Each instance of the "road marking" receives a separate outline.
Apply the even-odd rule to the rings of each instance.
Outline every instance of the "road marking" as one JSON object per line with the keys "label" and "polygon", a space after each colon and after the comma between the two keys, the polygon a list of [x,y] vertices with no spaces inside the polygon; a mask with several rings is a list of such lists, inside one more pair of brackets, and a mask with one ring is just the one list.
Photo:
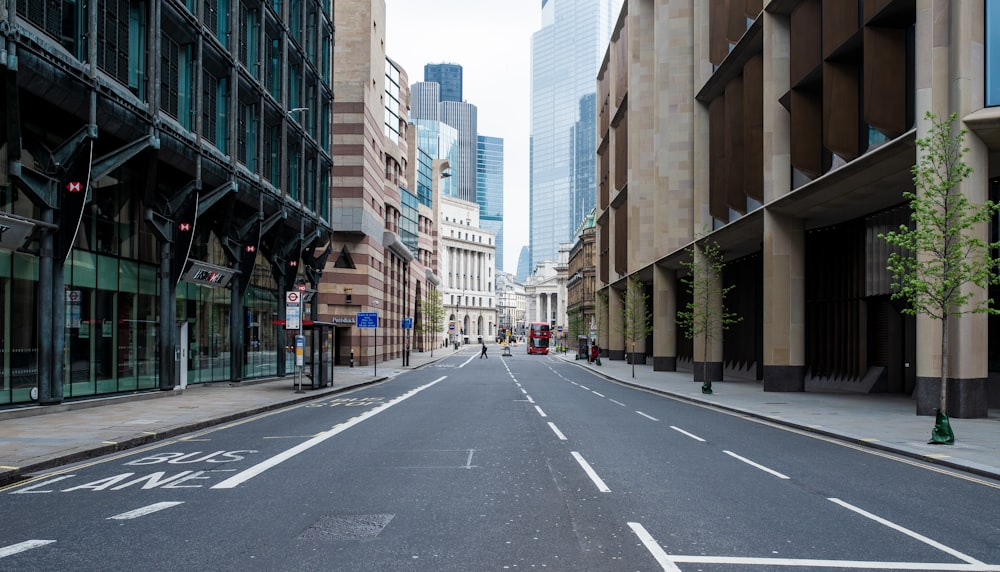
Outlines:
{"label": "road marking", "polygon": [[736,454],[730,451],[722,451],[726,454],[743,462],[779,478],[782,479],[789,479],[789,477],[781,473],[768,468]]}
{"label": "road marking", "polygon": [[701,442],[705,442],[705,439],[699,437],[693,434],[679,428],[671,425],[670,428],[693,439]]}
{"label": "road marking", "polygon": [[913,531],[868,512],[836,498],[829,498],[830,501],[858,514],[911,537],[928,545],[953,556],[970,564],[986,566],[983,562]]}
{"label": "road marking", "polygon": [[464,468],[469,469],[473,468],[472,464],[472,460],[475,450],[473,449],[469,449],[468,454],[467,462]]}
{"label": "road marking", "polygon": [[613,399],[609,399],[611,402],[621,406],[625,407],[625,404],[620,402]]}
{"label": "road marking", "polygon": [[540,416],[544,418],[547,417],[547,416],[540,407],[536,405],[535,408],[540,415]]}
{"label": "road marking", "polygon": [[7,470],[18,470],[19,468],[20,467],[12,466],[0,466],[0,469]]}
{"label": "road marking", "polygon": [[580,383],[579,387],[585,390],[589,390],[589,388],[581,384]]}
{"label": "road marking", "polygon": [[161,502],[106,518],[109,520],[125,520],[137,518],[143,516],[182,504],[184,502]]}
{"label": "road marking", "polygon": [[640,523],[629,522],[628,525],[633,531],[664,571],[673,572],[681,572],[680,568],[678,568],[662,548]]}
{"label": "road marking", "polygon": [[598,396],[603,398],[606,396],[596,391],[593,391],[591,392]]}
{"label": "road marking", "polygon": [[558,429],[554,423],[550,422],[548,424],[549,426],[559,439],[564,441],[567,440],[566,436]]}
{"label": "road marking", "polygon": [[49,544],[56,542],[55,540],[31,540],[4,547],[0,547],[0,558],[2,558]]}
{"label": "road marking", "polygon": [[425,385],[418,387],[358,416],[327,431],[321,433],[317,436],[294,447],[276,455],[213,486],[212,489],[231,489],[299,454],[374,416],[432,386],[447,378],[447,376],[443,376]]}
{"label": "road marking", "polygon": [[722,564],[748,566],[762,566],[775,567],[780,566],[793,567],[851,569],[874,570],[906,570],[943,571],[994,572],[1000,571],[1000,566],[949,563],[899,562],[832,560],[780,558],[738,557],[725,557],[672,555],[668,557],[675,563],[696,564]]}
{"label": "road marking", "polygon": [[571,381],[572,384],[578,386],[580,385],[576,382]]}
{"label": "road marking", "polygon": [[529,403],[535,403],[533,399],[532,399],[530,395],[526,395],[526,398]]}
{"label": "road marking", "polygon": [[656,418],[651,416],[640,411],[636,411],[637,414],[644,417],[656,422],[660,421]]}
{"label": "road marking", "polygon": [[469,358],[463,363],[462,364],[457,366],[458,368],[462,368],[474,359],[477,357],[474,355]]}
{"label": "road marking", "polygon": [[601,478],[597,474],[585,459],[577,452],[573,451],[571,454],[581,466],[585,472],[590,478],[601,492],[611,492],[610,490]]}

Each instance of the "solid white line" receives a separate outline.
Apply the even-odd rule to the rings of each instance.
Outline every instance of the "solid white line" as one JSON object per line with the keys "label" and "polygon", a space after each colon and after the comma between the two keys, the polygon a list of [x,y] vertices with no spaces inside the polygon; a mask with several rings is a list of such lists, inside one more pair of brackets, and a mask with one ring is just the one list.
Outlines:
{"label": "solid white line", "polygon": [[836,498],[829,498],[828,500],[856,513],[911,537],[968,563],[976,565],[985,565],[984,563],[974,558],[913,531],[875,515],[841,500]]}
{"label": "solid white line", "polygon": [[633,531],[664,571],[675,572],[681,572],[680,568],[677,567],[663,549],[640,523],[629,522],[628,525]]}
{"label": "solid white line", "polygon": [[396,398],[332,428],[311,439],[261,462],[211,487],[213,489],[230,489],[235,487],[295,456],[382,412],[391,407],[444,380],[448,376],[443,376],[425,385],[416,388]]}
{"label": "solid white line", "polygon": [[137,518],[143,516],[178,505],[183,504],[183,502],[161,502],[106,518],[109,520],[125,520]]}
{"label": "solid white line", "polygon": [[529,403],[535,403],[533,399],[532,399],[530,395],[526,395],[526,398]]}
{"label": "solid white line", "polygon": [[672,562],[691,564],[724,564],[750,566],[783,566],[794,567],[881,570],[919,570],[944,571],[994,572],[1000,570],[1000,566],[949,563],[896,562],[833,560],[777,558],[696,556],[670,555]]}
{"label": "solid white line", "polygon": [[541,417],[547,417],[547,416],[540,407],[536,405],[535,408],[537,410]]}
{"label": "solid white line", "polygon": [[679,428],[671,425],[670,428],[674,430],[691,438],[701,442],[705,442],[705,439],[699,437],[693,434]]}
{"label": "solid white line", "polygon": [[32,549],[56,542],[55,540],[31,540],[4,547],[0,547],[0,559],[9,556]]}
{"label": "solid white line", "polygon": [[660,421],[656,418],[651,416],[640,411],[636,411],[636,413],[653,421]]}
{"label": "solid white line", "polygon": [[789,479],[790,477],[747,459],[736,454],[730,451],[723,451],[724,453],[733,457],[743,462],[779,478],[782,479]]}
{"label": "solid white line", "polygon": [[552,430],[556,435],[559,439],[564,441],[567,440],[566,436],[558,429],[554,423],[550,422],[548,422],[548,424]]}
{"label": "solid white line", "polygon": [[606,396],[596,391],[593,391],[591,392],[598,396],[602,398]]}
{"label": "solid white line", "polygon": [[611,402],[621,406],[625,407],[625,404],[620,402],[613,399],[609,399]]}
{"label": "solid white line", "polygon": [[573,451],[571,453],[586,473],[596,485],[600,492],[611,492],[610,490],[604,482],[581,455],[577,452]]}

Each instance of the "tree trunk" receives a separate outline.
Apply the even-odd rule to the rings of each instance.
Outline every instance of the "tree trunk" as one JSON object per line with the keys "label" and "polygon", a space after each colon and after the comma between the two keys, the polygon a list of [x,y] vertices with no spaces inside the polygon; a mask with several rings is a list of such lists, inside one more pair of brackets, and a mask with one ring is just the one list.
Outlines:
{"label": "tree trunk", "polygon": [[940,401],[939,408],[942,413],[947,413],[947,382],[949,362],[948,356],[949,346],[948,348],[949,334],[949,318],[947,312],[943,312],[942,323],[941,353],[940,360]]}

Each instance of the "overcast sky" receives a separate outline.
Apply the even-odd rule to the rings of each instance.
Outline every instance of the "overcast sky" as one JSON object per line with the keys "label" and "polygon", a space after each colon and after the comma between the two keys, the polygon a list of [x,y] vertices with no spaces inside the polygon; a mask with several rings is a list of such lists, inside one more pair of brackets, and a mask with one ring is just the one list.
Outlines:
{"label": "overcast sky", "polygon": [[540,29],[541,0],[386,0],[387,17],[386,30],[387,55],[406,70],[411,84],[423,80],[423,66],[428,63],[457,63],[463,66],[463,95],[466,101],[477,106],[479,134],[504,138],[505,159],[504,172],[504,271],[515,273],[520,248],[528,244],[529,220],[530,53],[531,35]]}

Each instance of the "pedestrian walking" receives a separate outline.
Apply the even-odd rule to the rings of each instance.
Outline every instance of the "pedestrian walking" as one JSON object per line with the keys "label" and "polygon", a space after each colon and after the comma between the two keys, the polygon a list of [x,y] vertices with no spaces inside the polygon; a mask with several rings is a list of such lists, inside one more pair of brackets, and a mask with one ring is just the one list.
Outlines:
{"label": "pedestrian walking", "polygon": [[480,359],[485,358],[489,359],[488,358],[487,353],[487,347],[485,343],[486,342],[482,342],[482,347],[481,352]]}

